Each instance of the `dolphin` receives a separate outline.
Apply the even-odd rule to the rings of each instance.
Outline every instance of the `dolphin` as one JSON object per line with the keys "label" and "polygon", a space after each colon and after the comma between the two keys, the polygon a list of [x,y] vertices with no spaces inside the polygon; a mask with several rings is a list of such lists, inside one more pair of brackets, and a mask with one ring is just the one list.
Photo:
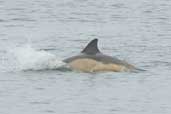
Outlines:
{"label": "dolphin", "polygon": [[106,71],[119,72],[131,71],[137,68],[134,66],[130,64],[125,61],[123,61],[114,57],[106,55],[101,52],[98,47],[98,39],[93,39],[93,40],[89,42],[87,46],[83,49],[79,55],[73,56],[65,59],[62,61],[68,65],[70,69],[78,71],[87,72],[108,72]]}

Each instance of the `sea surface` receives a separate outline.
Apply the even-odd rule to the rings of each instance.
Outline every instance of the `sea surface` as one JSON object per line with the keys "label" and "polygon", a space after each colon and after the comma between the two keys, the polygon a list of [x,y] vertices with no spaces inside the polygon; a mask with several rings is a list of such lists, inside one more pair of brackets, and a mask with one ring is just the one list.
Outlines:
{"label": "sea surface", "polygon": [[[171,0],[0,0],[0,114],[171,114]],[[113,72],[87,73],[72,71],[56,70],[65,64],[61,61],[68,57],[79,54],[82,49],[94,38],[99,38],[99,49],[104,53],[126,61],[146,71],[134,72],[123,72],[119,73]]]}

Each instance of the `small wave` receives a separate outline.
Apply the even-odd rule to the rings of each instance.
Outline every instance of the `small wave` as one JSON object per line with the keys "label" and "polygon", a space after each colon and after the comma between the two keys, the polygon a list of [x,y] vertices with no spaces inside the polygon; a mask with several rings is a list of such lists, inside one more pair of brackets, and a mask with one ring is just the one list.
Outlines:
{"label": "small wave", "polygon": [[50,70],[59,69],[65,66],[65,63],[60,59],[56,57],[56,55],[50,53],[43,50],[37,50],[33,48],[29,45],[25,45],[21,47],[17,47],[13,49],[8,50],[8,62],[11,62],[8,64],[16,67],[12,69],[15,70],[13,69],[17,70],[47,70],[47,69]]}

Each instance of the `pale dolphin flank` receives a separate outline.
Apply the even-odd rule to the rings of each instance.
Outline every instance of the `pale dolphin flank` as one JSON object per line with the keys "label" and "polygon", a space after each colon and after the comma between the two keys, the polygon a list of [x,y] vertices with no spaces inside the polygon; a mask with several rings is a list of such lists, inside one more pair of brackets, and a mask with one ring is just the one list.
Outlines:
{"label": "pale dolphin flank", "polygon": [[93,39],[81,52],[81,54],[68,58],[62,61],[66,63],[67,63],[70,68],[74,70],[86,72],[90,72],[107,71],[119,72],[126,71],[130,71],[136,68],[134,66],[130,64],[125,61],[120,60],[114,57],[109,56],[102,53],[99,51],[97,43],[98,43],[98,39]]}

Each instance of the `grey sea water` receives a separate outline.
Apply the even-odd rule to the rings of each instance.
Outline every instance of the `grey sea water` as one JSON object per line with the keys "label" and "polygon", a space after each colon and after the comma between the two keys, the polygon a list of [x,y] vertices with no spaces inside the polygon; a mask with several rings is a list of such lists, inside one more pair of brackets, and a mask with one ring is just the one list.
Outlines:
{"label": "grey sea water", "polygon": [[[170,114],[171,112],[171,23],[171,0],[0,0],[0,114]],[[101,51],[112,56],[125,60],[146,71],[134,73],[86,73],[66,71],[61,71],[53,70],[64,64],[60,61],[69,56],[78,54],[91,39],[98,38]]]}

